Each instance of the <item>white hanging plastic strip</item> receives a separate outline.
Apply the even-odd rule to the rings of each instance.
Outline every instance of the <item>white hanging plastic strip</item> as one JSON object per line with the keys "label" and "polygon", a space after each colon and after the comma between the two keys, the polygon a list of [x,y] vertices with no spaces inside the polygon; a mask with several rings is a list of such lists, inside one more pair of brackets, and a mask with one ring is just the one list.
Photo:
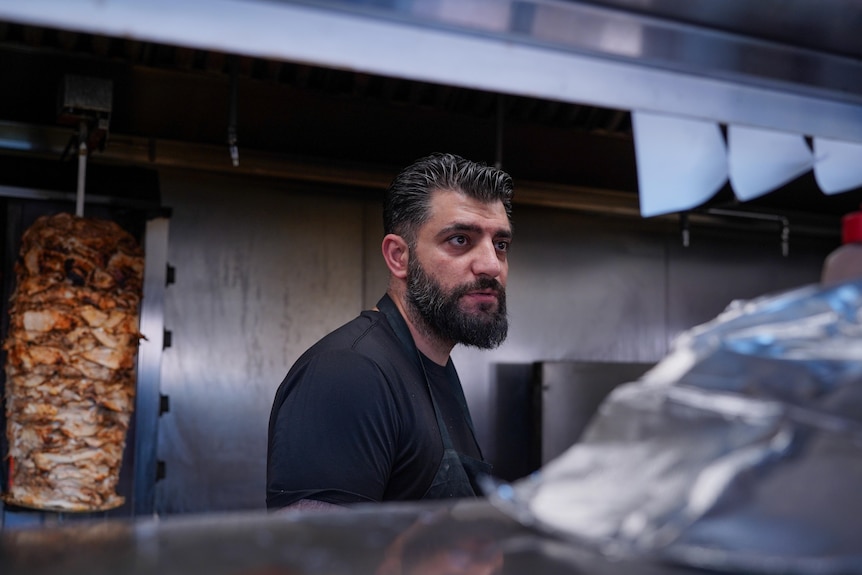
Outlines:
{"label": "white hanging plastic strip", "polygon": [[815,160],[814,175],[817,183],[823,193],[829,195],[840,193],[862,187],[862,144],[815,137],[813,143]]}
{"label": "white hanging plastic strip", "polygon": [[645,217],[687,210],[698,206],[710,198],[723,186],[727,179],[726,147],[718,125],[714,122],[690,119],[644,112],[634,111],[632,115],[641,213]]}
{"label": "white hanging plastic strip", "polygon": [[742,126],[730,125],[728,129],[728,160],[730,181],[734,192],[739,200],[745,201],[761,196],[778,188],[812,169],[814,162],[814,155],[806,143],[802,135]]}

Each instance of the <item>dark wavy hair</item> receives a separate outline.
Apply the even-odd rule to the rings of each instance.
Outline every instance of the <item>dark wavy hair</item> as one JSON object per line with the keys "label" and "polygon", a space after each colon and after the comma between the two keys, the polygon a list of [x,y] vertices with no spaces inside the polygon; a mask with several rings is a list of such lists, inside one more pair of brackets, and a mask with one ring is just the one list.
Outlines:
{"label": "dark wavy hair", "polygon": [[402,170],[391,183],[384,197],[383,222],[385,234],[398,234],[413,246],[418,228],[428,220],[431,195],[434,190],[447,190],[460,191],[472,198],[488,203],[501,201],[511,223],[513,184],[511,176],[500,169],[471,161],[450,153],[435,153],[418,160]]}

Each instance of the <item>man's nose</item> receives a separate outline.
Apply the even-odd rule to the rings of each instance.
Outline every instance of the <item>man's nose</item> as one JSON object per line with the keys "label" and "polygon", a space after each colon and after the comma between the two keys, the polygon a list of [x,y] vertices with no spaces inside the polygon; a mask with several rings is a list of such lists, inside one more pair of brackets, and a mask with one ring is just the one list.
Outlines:
{"label": "man's nose", "polygon": [[484,275],[495,278],[500,275],[503,267],[503,263],[493,241],[488,240],[479,244],[474,252],[473,273],[478,276]]}

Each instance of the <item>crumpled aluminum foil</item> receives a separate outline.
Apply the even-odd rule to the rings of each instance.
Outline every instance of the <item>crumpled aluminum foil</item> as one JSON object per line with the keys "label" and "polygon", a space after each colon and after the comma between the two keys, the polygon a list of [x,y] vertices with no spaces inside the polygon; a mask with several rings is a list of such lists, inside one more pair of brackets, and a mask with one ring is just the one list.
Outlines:
{"label": "crumpled aluminum foil", "polygon": [[489,486],[489,499],[519,520],[595,548],[608,555],[623,558],[648,558],[725,571],[753,573],[862,573],[862,280],[827,288],[813,285],[748,301],[734,302],[716,318],[677,337],[671,353],[638,381],[619,386],[605,401],[580,442],[531,476],[514,483]]}

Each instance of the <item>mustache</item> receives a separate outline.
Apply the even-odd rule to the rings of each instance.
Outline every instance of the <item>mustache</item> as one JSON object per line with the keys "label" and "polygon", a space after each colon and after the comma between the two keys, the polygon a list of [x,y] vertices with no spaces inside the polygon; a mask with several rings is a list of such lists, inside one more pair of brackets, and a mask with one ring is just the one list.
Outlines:
{"label": "mustache", "polygon": [[457,290],[456,296],[458,297],[474,291],[487,290],[491,290],[498,296],[505,293],[505,289],[499,281],[494,278],[488,277],[482,277],[471,283],[471,284],[460,286]]}

